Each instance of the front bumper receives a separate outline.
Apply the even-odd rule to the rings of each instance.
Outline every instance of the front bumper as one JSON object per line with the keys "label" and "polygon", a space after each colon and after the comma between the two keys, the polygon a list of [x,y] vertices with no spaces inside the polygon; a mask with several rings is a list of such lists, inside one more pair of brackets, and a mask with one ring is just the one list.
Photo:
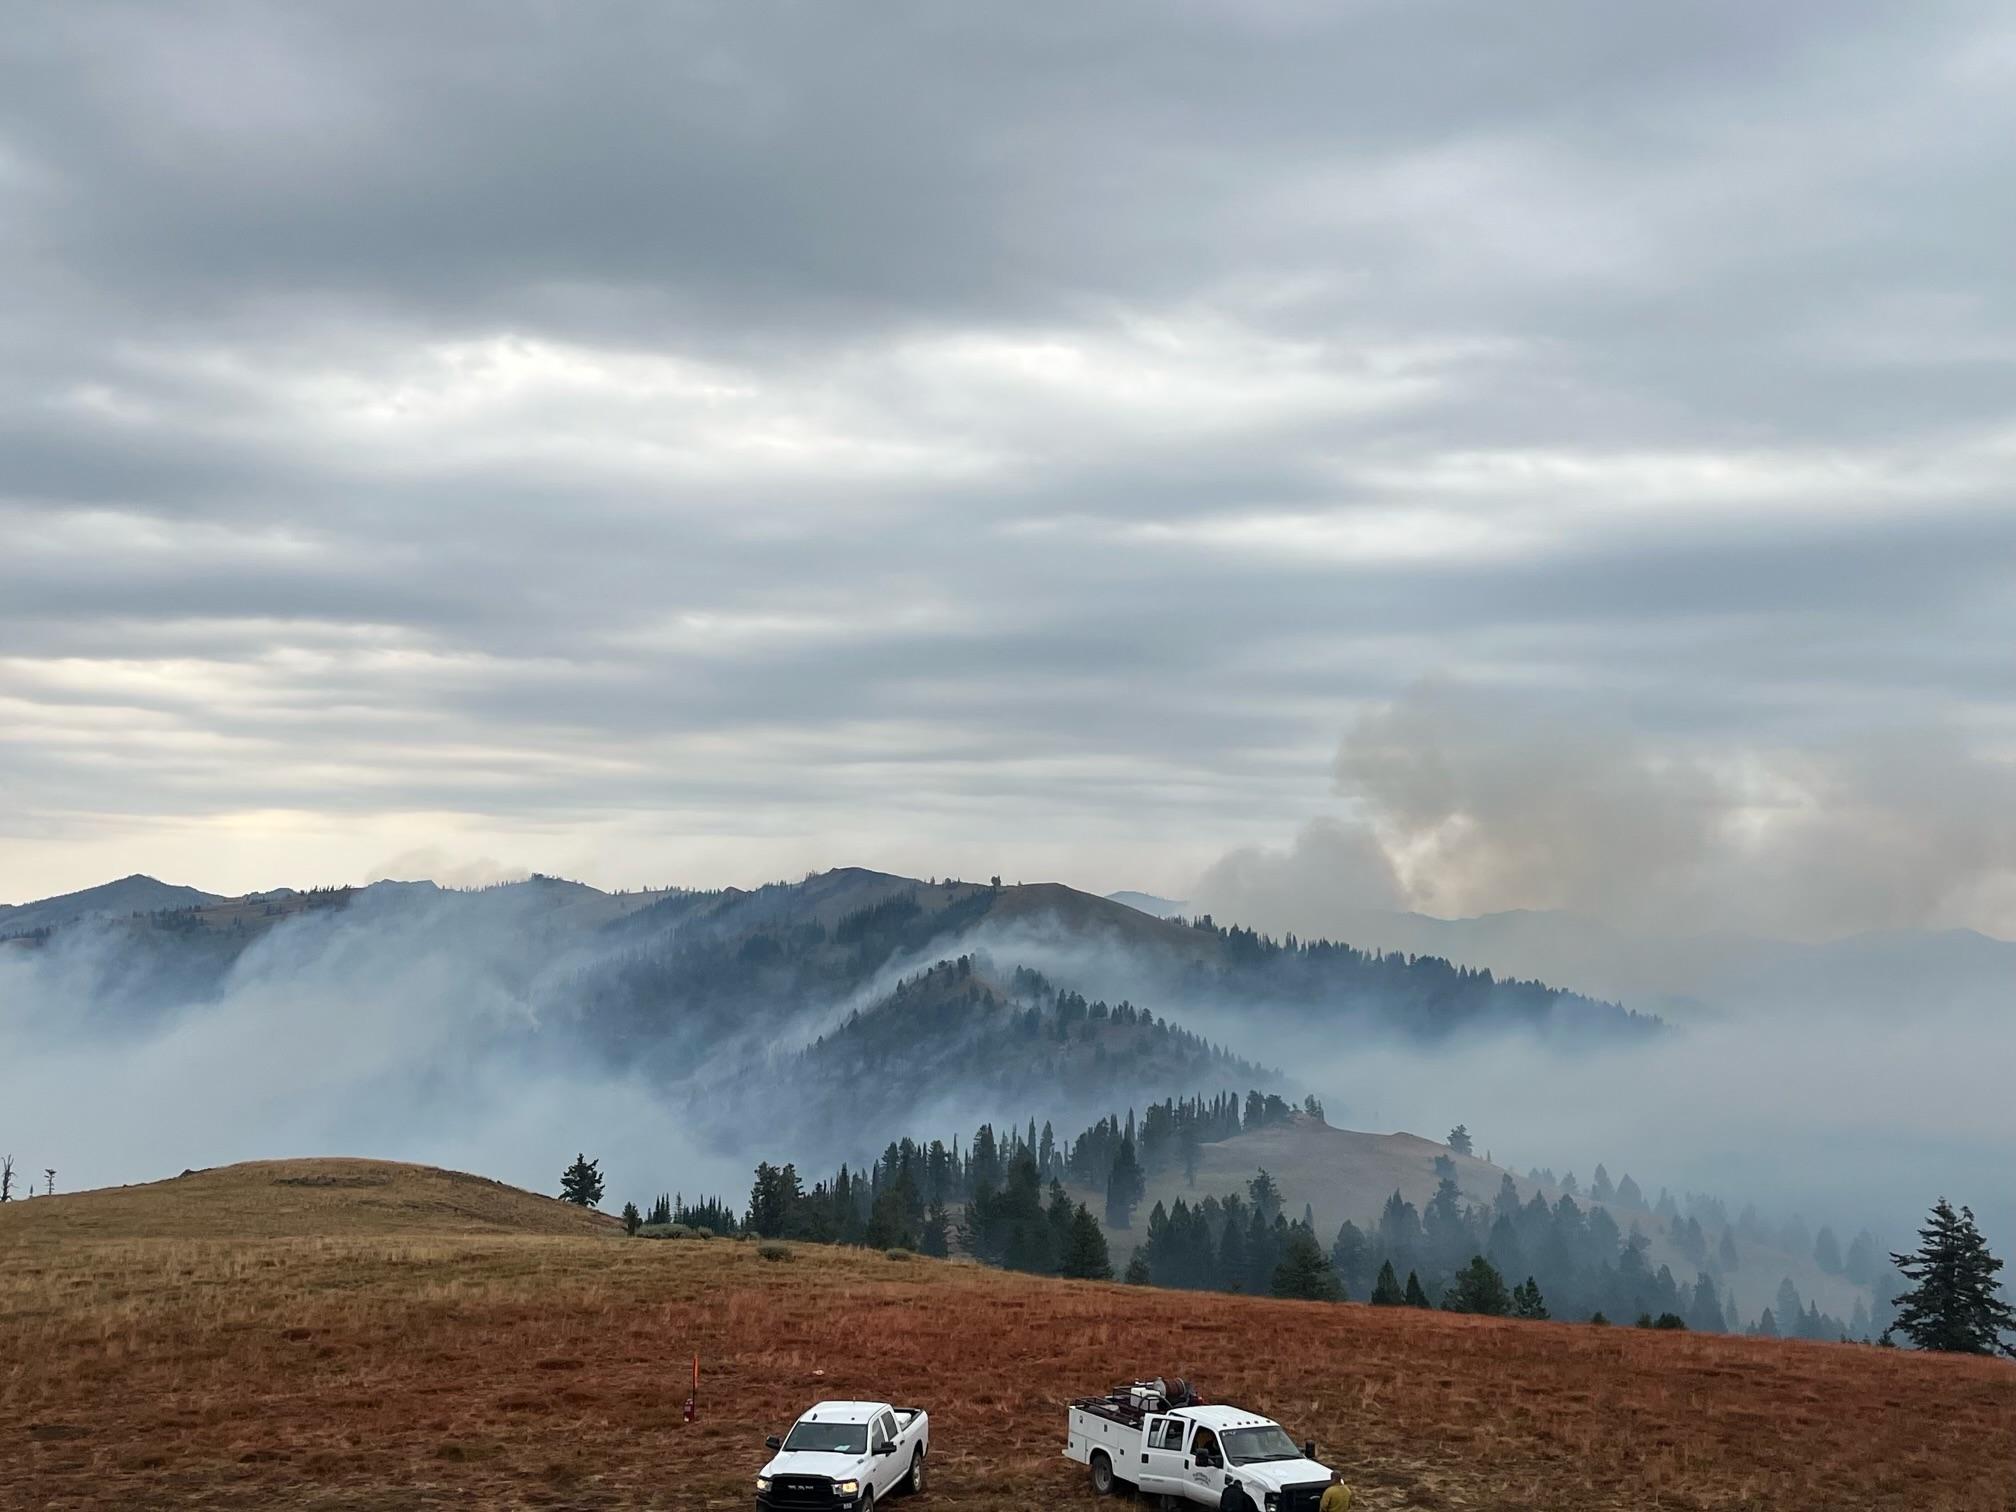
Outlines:
{"label": "front bumper", "polygon": [[1329,1483],[1326,1481],[1287,1486],[1277,1493],[1270,1493],[1265,1505],[1277,1508],[1279,1512],[1315,1512]]}
{"label": "front bumper", "polygon": [[860,1494],[842,1495],[828,1488],[817,1489],[803,1487],[780,1490],[773,1486],[772,1491],[755,1493],[754,1504],[758,1512],[850,1512],[861,1504]]}

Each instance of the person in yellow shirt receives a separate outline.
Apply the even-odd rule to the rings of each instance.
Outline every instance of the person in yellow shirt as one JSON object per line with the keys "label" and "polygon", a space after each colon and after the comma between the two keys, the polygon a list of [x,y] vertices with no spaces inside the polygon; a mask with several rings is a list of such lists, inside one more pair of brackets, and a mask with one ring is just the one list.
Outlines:
{"label": "person in yellow shirt", "polygon": [[1333,1470],[1330,1485],[1325,1491],[1319,1504],[1318,1512],[1349,1512],[1353,1500],[1351,1490],[1343,1484],[1341,1470]]}

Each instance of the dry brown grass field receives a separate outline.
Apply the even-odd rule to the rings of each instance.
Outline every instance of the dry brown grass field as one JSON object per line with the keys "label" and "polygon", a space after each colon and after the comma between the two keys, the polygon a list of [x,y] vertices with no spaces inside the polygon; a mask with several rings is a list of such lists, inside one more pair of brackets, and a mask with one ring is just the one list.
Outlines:
{"label": "dry brown grass field", "polygon": [[[919,1507],[990,1512],[1095,1504],[1079,1469],[1059,1457],[1063,1400],[1144,1370],[1185,1373],[1214,1395],[1272,1413],[1345,1467],[1365,1508],[1994,1509],[2016,1507],[2016,1366],[1890,1351],[1489,1320],[1047,1281],[950,1263],[808,1247],[772,1262],[747,1243],[627,1241],[595,1218],[476,1179],[362,1162],[290,1162],[231,1168],[143,1188],[43,1199],[0,1210],[0,1506],[27,1508],[747,1507],[764,1438],[817,1396],[878,1396],[929,1407],[934,1423],[935,1485]],[[680,1421],[691,1354],[704,1368],[698,1424]]]}

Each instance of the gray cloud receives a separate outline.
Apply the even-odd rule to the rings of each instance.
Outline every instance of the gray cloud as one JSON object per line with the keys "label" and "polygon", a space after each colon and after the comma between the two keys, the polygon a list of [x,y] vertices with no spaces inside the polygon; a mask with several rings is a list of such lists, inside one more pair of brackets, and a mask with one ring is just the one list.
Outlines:
{"label": "gray cloud", "polygon": [[[1988,4],[1708,4],[1658,16],[1580,0],[1526,9],[1365,2],[1339,6],[841,11],[622,7],[592,27],[551,6],[354,7],[326,16],[216,3],[170,18],[123,5],[70,4],[9,29],[0,59],[0,532],[0,896],[35,896],[143,867],[222,889],[354,877],[413,851],[637,880],[748,881],[839,860],[1182,891],[1196,870],[1311,813],[1337,731],[1436,675],[1616,731],[1610,752],[1491,751],[1449,776],[1464,804],[1571,769],[1670,879],[1718,874],[1684,782],[1728,808],[1724,771],[1643,780],[1648,751],[1692,763],[1753,746],[1830,792],[1913,813],[1864,737],[1881,722],[1967,733],[1955,783],[2008,746],[2016,535],[2006,503],[2016,326],[2006,278],[2016,31]],[[1216,873],[1262,893],[1367,864],[1351,896],[1452,905],[1617,893],[1618,851],[1532,825],[1492,809],[1490,846],[1440,845],[1437,876],[1326,828],[1304,837],[1284,882],[1245,852]],[[1798,922],[1949,915],[2016,929],[2006,894],[1947,884],[1930,846],[1986,876],[1982,839],[1944,821],[1886,843],[1809,836],[1778,881],[1814,891]],[[1347,775],[1396,825],[1426,833],[1441,795],[1371,766]]]}

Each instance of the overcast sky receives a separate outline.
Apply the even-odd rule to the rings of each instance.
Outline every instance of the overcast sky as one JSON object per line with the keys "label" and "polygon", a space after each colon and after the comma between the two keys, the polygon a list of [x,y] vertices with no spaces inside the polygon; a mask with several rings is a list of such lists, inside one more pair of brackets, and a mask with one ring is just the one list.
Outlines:
{"label": "overcast sky", "polygon": [[[427,872],[455,881],[541,868],[608,885],[753,882],[838,863],[1184,892],[1228,852],[1251,869],[1344,861],[1351,899],[1446,910],[1705,899],[1730,868],[1840,885],[1783,927],[1967,923],[2016,935],[2016,508],[2016,17],[2005,4],[1781,0],[1652,7],[1593,0],[1184,5],[99,5],[17,7],[0,48],[0,900],[42,896],[137,870],[222,891]],[[1637,847],[1673,859],[1689,886],[1634,894]]]}

